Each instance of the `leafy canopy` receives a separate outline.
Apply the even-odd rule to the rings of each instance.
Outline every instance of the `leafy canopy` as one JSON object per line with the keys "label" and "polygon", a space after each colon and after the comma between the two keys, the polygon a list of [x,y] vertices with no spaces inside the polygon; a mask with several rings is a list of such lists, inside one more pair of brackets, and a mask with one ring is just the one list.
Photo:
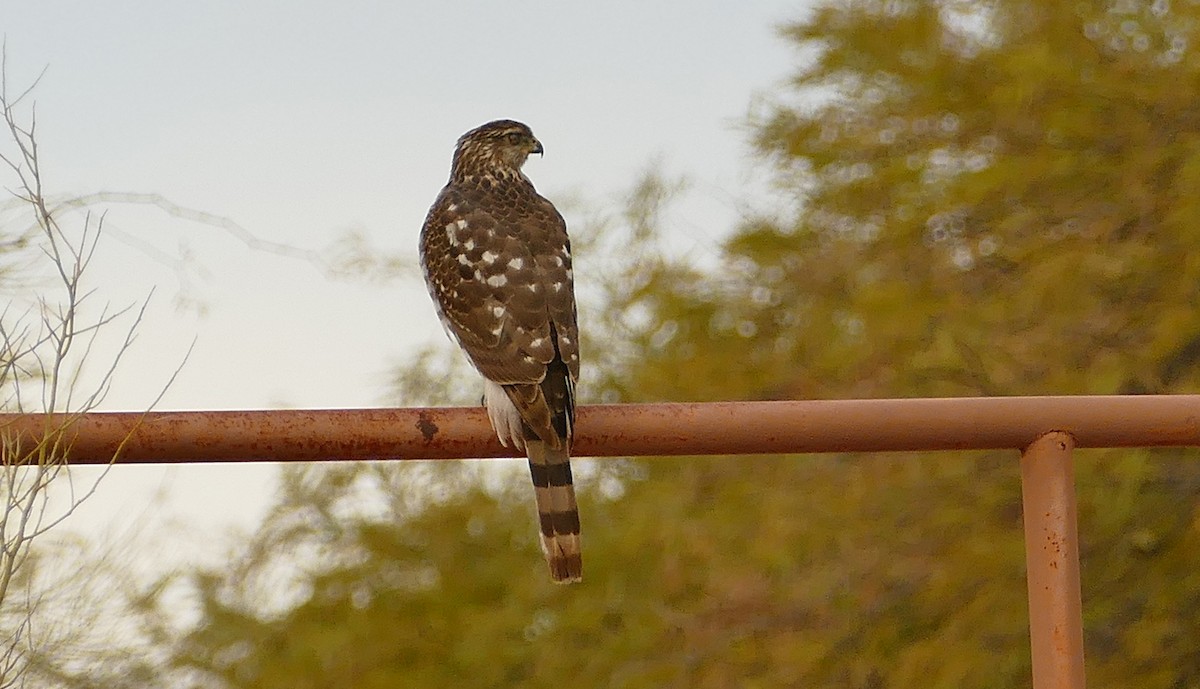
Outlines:
{"label": "leafy canopy", "polygon": [[[782,33],[802,50],[794,79],[753,119],[754,145],[776,172],[779,213],[745,221],[726,242],[719,272],[672,259],[656,249],[669,188],[648,179],[634,196],[618,253],[577,251],[581,269],[594,259],[604,308],[585,314],[599,366],[588,386],[610,399],[702,399],[1188,391],[1200,384],[1200,108],[1199,5],[1193,2],[1032,3],[1013,0],[921,2],[826,2]],[[1011,454],[970,455],[705,459],[579,463],[587,577],[581,588],[554,589],[540,570],[523,466],[491,463],[489,470],[420,466],[312,468],[288,474],[278,507],[237,565],[184,578],[202,605],[197,625],[168,647],[171,667],[207,687],[441,686],[847,686],[1006,687],[1028,683],[1028,640],[1017,471]],[[1200,516],[1195,453],[1113,452],[1083,454],[1079,473],[1089,674],[1100,685],[1176,688],[1200,682],[1200,664],[1189,641],[1198,638]]]}

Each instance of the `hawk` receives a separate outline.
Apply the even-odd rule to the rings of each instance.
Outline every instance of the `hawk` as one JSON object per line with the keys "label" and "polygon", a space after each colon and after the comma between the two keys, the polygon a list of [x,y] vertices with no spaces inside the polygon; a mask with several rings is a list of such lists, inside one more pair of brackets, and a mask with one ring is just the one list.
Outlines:
{"label": "hawk", "polygon": [[497,120],[468,131],[457,140],[449,179],[427,214],[420,236],[420,257],[428,288],[444,326],[484,379],[484,402],[491,423],[502,444],[525,449],[534,488],[543,549],[553,580],[562,584],[581,580],[580,525],[569,460],[574,421],[575,387],[579,369],[578,333],[570,244],[564,220],[551,202],[539,195],[521,169],[531,153],[543,154],[543,147],[526,124],[510,120]]}

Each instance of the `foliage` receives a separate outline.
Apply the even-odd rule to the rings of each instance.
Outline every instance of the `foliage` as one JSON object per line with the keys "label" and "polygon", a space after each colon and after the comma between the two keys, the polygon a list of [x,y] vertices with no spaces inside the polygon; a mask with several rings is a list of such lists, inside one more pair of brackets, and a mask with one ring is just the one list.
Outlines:
{"label": "foliage", "polygon": [[[755,325],[764,361],[812,362],[798,393],[826,394],[822,381],[862,380],[863,393],[1100,393],[1166,391],[1200,383],[1200,336],[1193,307],[1200,299],[1200,263],[1195,259],[1200,215],[1194,192],[1200,176],[1200,132],[1193,86],[1200,75],[1200,59],[1189,47],[1199,14],[1194,7],[1122,3],[1106,6],[887,2],[828,6],[812,22],[787,29],[793,41],[821,46],[818,59],[796,77],[800,87],[829,94],[816,109],[778,108],[763,115],[756,142],[785,175],[804,174],[802,219],[792,227],[745,227],[729,250],[754,272],[743,284],[767,287],[760,309],[737,314]],[[791,315],[801,326],[780,326],[776,303],[801,305]]]}
{"label": "foliage", "polygon": [[[1200,261],[1198,257],[1200,157],[1196,4],[857,1],[827,3],[782,32],[810,57],[775,104],[754,116],[755,145],[776,170],[783,217],[749,218],[728,240],[719,272],[667,257],[658,243],[673,186],[648,178],[635,190],[623,227],[595,244],[601,312],[585,314],[602,371],[590,383],[607,399],[701,399],[1188,391],[1200,384]],[[196,572],[180,580],[200,598],[200,620],[176,639],[175,668],[203,686],[560,686],[1014,686],[1029,682],[1018,472],[1012,455],[702,459],[584,464],[579,471],[587,576],[579,588],[554,589],[541,571],[520,463],[486,469],[364,466],[291,473],[277,510],[233,570]],[[1200,538],[1200,476],[1193,453],[1111,452],[1085,453],[1078,466],[1089,670],[1094,684],[1185,687],[1200,681],[1200,662],[1192,651],[1200,586],[1193,560]]]}

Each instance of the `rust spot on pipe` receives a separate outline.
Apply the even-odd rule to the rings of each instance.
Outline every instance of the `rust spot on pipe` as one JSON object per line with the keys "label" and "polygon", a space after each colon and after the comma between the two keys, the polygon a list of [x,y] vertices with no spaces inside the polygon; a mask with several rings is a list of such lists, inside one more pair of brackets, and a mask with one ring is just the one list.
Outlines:
{"label": "rust spot on pipe", "polygon": [[432,420],[427,412],[423,411],[418,416],[416,426],[423,436],[427,443],[432,441],[439,429],[436,423]]}

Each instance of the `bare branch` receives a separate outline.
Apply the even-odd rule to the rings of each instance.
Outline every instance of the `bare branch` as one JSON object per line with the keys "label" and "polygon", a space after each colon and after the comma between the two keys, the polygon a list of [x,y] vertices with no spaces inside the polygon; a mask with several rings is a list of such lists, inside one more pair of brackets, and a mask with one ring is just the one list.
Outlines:
{"label": "bare branch", "polygon": [[[0,312],[0,408],[33,412],[25,406],[39,395],[24,392],[31,384],[40,392],[39,410],[60,415],[37,441],[22,440],[5,428],[0,430],[0,628],[0,672],[0,688],[27,685],[31,657],[46,657],[41,648],[71,623],[64,619],[43,619],[39,612],[48,589],[40,588],[34,543],[58,526],[92,496],[113,463],[83,485],[77,487],[64,461],[71,441],[68,431],[80,416],[99,405],[112,387],[117,368],[135,341],[151,297],[129,306],[93,305],[98,291],[86,286],[83,279],[98,250],[107,216],[95,213],[85,204],[51,204],[47,200],[37,138],[36,108],[31,103],[22,122],[16,108],[31,92],[37,81],[10,99],[4,50],[0,46],[0,132],[7,132],[10,151],[0,153],[0,161],[13,174],[12,203],[0,204],[0,211],[22,210],[28,227],[16,233],[17,240],[0,242],[0,253],[25,251],[40,273],[51,276],[51,292],[41,291],[23,308],[8,304]],[[112,348],[97,381],[84,390],[80,375],[101,356],[101,348]],[[84,210],[81,225],[69,231],[59,224],[59,211]],[[100,335],[121,322],[128,324],[115,344]],[[52,501],[50,491],[66,490]]]}
{"label": "bare branch", "polygon": [[231,218],[180,205],[156,193],[146,193],[102,191],[74,197],[58,202],[50,212],[55,213],[61,210],[88,208],[104,203],[114,203],[143,205],[157,208],[170,216],[221,229],[251,249],[303,260],[322,267],[325,262],[322,251],[303,249],[282,243],[262,239]]}

